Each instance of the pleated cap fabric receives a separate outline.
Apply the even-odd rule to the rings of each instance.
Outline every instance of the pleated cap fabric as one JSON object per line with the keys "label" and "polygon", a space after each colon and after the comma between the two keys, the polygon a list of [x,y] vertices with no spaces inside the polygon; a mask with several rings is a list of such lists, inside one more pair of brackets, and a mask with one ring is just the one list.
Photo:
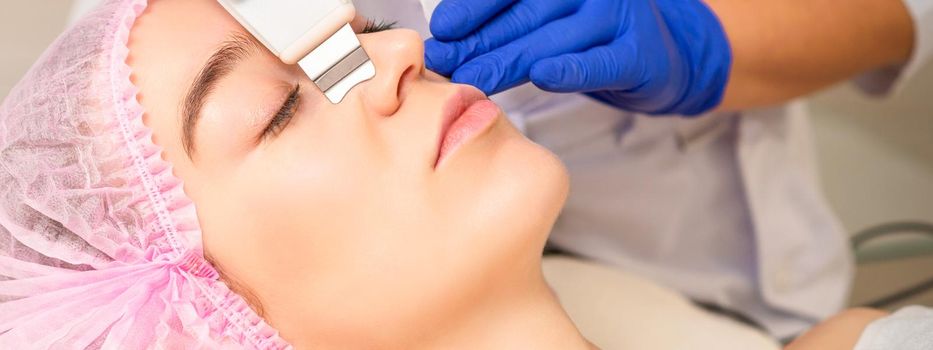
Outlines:
{"label": "pleated cap fabric", "polygon": [[60,36],[42,56],[0,106],[0,349],[194,349],[211,348],[287,349],[291,346],[220,279],[216,270],[204,259],[199,225],[193,203],[183,192],[181,181],[172,175],[172,166],[161,158],[162,149],[152,142],[152,131],[142,123],[143,110],[136,98],[137,89],[130,81],[127,40],[134,21],[146,8],[147,0],[107,0]]}

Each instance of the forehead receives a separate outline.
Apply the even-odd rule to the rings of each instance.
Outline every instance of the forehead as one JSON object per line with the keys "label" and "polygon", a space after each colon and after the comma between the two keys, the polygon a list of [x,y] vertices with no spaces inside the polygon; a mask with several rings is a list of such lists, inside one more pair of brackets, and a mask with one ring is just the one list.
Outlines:
{"label": "forehead", "polygon": [[214,0],[151,0],[146,10],[136,21],[130,34],[128,63],[133,69],[132,81],[139,89],[138,99],[145,109],[144,121],[153,131],[154,142],[166,148],[166,158],[177,166],[184,164],[186,160],[178,155],[182,149],[181,138],[181,104],[191,84],[211,55],[233,33],[246,34],[245,30]]}
{"label": "forehead", "polygon": [[131,32],[130,41],[130,62],[136,76],[144,81],[139,82],[146,86],[146,79],[158,79],[161,87],[184,90],[217,47],[233,33],[246,34],[245,30],[214,0],[153,0],[137,20]]}
{"label": "forehead", "polygon": [[156,69],[162,78],[178,80],[189,80],[193,77],[219,44],[233,32],[244,32],[240,25],[214,0],[155,0],[150,2],[148,8],[137,20],[131,32],[130,40],[132,65],[135,71],[144,75],[151,69]]}
{"label": "forehead", "polygon": [[[213,34],[222,36],[226,32],[233,29],[241,29],[238,24],[222,7],[216,0],[152,0],[143,14],[137,22],[137,26],[149,22],[169,25],[162,30],[169,35],[182,35],[191,39],[210,36]],[[199,30],[193,33],[189,30]]]}

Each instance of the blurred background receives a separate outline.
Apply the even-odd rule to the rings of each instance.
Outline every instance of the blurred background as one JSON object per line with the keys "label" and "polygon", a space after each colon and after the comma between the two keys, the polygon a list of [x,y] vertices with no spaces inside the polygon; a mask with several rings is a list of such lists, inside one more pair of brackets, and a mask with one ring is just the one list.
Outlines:
{"label": "blurred background", "polygon": [[[818,94],[809,99],[824,190],[845,228],[853,234],[867,230],[878,225],[894,222],[920,222],[933,223],[933,92],[933,65],[928,65],[903,91],[892,97],[881,99],[864,96],[849,84],[843,84]],[[907,226],[899,235],[872,241],[859,252],[860,262],[851,301],[852,305],[861,305],[933,278],[933,234],[923,238]],[[65,27],[72,4],[72,0],[31,0],[27,1],[6,1],[0,15],[0,97],[4,97],[42,52]],[[904,304],[933,305],[933,289],[888,306],[892,309]]]}

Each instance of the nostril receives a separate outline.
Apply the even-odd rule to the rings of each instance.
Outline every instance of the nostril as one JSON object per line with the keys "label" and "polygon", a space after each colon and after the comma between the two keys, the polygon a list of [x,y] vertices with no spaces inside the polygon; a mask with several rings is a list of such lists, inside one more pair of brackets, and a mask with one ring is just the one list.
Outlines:
{"label": "nostril", "polygon": [[417,80],[421,70],[414,66],[410,66],[403,72],[399,80],[398,86],[396,94],[400,105],[406,98],[410,82],[413,82]]}

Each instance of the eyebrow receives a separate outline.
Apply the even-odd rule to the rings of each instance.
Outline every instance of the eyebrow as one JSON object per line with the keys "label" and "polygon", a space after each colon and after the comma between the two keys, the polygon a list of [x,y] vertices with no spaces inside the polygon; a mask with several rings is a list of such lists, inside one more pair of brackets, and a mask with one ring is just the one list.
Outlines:
{"label": "eyebrow", "polygon": [[238,33],[230,35],[211,56],[194,80],[184,100],[182,110],[183,123],[182,132],[182,142],[189,159],[193,160],[193,155],[196,151],[194,134],[197,124],[200,118],[201,111],[208,98],[216,87],[220,80],[229,74],[238,64],[251,55],[262,51],[265,47],[252,37]]}

